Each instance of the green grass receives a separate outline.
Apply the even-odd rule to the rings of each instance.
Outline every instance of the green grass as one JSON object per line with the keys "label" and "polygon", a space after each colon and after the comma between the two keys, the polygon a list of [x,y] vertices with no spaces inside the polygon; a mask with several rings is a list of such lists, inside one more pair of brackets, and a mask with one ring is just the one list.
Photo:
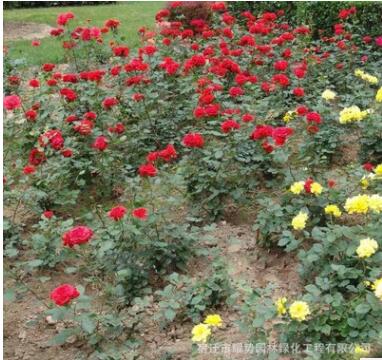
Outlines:
{"label": "green grass", "polygon": [[[140,46],[140,40],[136,30],[143,26],[153,28],[155,20],[155,13],[166,4],[158,1],[152,2],[127,1],[109,5],[89,6],[77,6],[42,8],[26,9],[4,10],[4,22],[10,21],[15,22],[30,22],[47,24],[54,27],[56,26],[56,18],[58,13],[72,11],[75,15],[75,19],[70,22],[71,28],[78,25],[84,25],[87,19],[91,19],[91,24],[95,26],[102,26],[105,20],[109,18],[118,18],[121,22],[120,29],[120,33],[126,37],[126,43],[131,49]],[[59,40],[49,37],[41,39],[41,47],[31,47],[31,40],[6,41],[5,44],[9,49],[9,58],[14,59],[25,58],[28,65],[40,65],[47,62],[58,63],[64,62],[64,51]]]}

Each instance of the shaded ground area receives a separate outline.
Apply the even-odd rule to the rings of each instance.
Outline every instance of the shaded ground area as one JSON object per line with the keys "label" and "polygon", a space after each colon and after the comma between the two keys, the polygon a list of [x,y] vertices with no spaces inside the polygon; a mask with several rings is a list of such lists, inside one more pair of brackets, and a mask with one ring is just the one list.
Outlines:
{"label": "shaded ground area", "polygon": [[3,27],[4,41],[25,40],[29,40],[40,39],[49,36],[50,31],[52,27],[46,24],[42,24],[30,22],[23,22],[5,21]]}
{"label": "shaded ground area", "polygon": [[[226,261],[231,276],[234,280],[244,279],[253,287],[265,286],[271,283],[276,284],[275,297],[282,295],[292,296],[299,290],[299,279],[296,271],[297,263],[292,256],[280,253],[270,253],[257,247],[253,233],[247,225],[232,225],[221,221],[211,235],[216,239],[216,245],[221,251],[222,255]],[[5,347],[4,360],[14,360],[87,359],[84,349],[79,348],[76,342],[59,347],[48,347],[47,343],[60,329],[61,324],[48,324],[42,315],[45,308],[41,302],[29,293],[25,293],[19,300],[5,305],[4,323],[5,333],[4,343]],[[159,308],[154,302],[148,310],[148,315],[145,321],[144,333],[140,334],[145,345],[139,350],[142,359],[152,360],[165,359],[165,353],[172,354],[171,359],[183,360],[189,358],[191,353],[191,347],[190,334],[193,324],[189,322],[182,324],[175,323],[164,332],[151,317]],[[235,322],[240,316],[234,309],[227,308],[219,312],[224,320],[224,327],[216,332],[215,341],[221,343],[233,344],[246,342],[246,338],[239,330]],[[67,274],[56,273],[42,275],[52,275],[49,280],[43,283],[33,276],[25,281],[42,299],[49,301],[49,294],[52,288],[63,282],[68,283],[77,283],[82,281],[73,275],[69,279]],[[208,265],[205,259],[190,265],[189,276],[196,276],[204,273]],[[249,354],[227,354],[227,359],[247,359]],[[220,359],[223,354],[210,355],[199,355],[198,359]],[[6,287],[12,287],[11,281]]]}

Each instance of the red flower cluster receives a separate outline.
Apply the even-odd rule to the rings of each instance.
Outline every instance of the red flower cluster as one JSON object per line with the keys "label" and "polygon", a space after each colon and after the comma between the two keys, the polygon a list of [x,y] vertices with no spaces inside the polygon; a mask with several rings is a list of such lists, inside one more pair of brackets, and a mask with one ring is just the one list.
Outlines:
{"label": "red flower cluster", "polygon": [[147,157],[147,160],[149,163],[154,162],[159,159],[161,159],[166,162],[168,162],[176,158],[177,157],[177,153],[174,146],[172,144],[168,144],[163,150],[158,151],[150,152]]}

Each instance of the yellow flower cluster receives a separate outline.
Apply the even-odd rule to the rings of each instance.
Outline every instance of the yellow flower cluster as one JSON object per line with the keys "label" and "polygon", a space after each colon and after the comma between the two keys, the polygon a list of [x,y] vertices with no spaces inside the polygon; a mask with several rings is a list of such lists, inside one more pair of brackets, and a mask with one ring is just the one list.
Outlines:
{"label": "yellow flower cluster", "polygon": [[356,76],[360,78],[365,81],[366,81],[371,84],[377,84],[379,80],[377,77],[367,73],[360,69],[356,69],[354,73],[355,75]]}
{"label": "yellow flower cluster", "polygon": [[379,89],[376,94],[376,97],[375,98],[377,102],[382,102],[382,87],[380,88]]}
{"label": "yellow flower cluster", "polygon": [[300,230],[304,229],[306,225],[306,221],[308,220],[308,214],[305,213],[301,211],[292,219],[291,226],[296,230]]}
{"label": "yellow flower cluster", "polygon": [[363,189],[367,189],[370,184],[370,180],[371,181],[374,179],[375,175],[375,174],[370,173],[372,174],[369,174],[365,176],[363,176],[363,177],[360,181],[360,183]]}
{"label": "yellow flower cluster", "polygon": [[374,239],[366,238],[361,240],[360,241],[360,245],[357,247],[356,252],[359,258],[367,258],[373,255],[378,249],[378,244]]}
{"label": "yellow flower cluster", "polygon": [[322,93],[321,97],[327,101],[334,100],[336,97],[336,93],[334,91],[327,89]]}
{"label": "yellow flower cluster", "polygon": [[296,114],[296,112],[294,111],[288,111],[283,117],[284,122],[287,123],[294,119],[294,118]]}
{"label": "yellow flower cluster", "polygon": [[[291,185],[289,190],[294,194],[298,195],[302,193],[304,189],[305,182],[303,181],[299,181],[295,182]],[[322,185],[316,182],[313,182],[310,186],[310,192],[316,195],[320,195],[322,193],[323,189]]]}
{"label": "yellow flower cluster", "polygon": [[310,313],[309,305],[306,302],[302,301],[295,301],[290,305],[289,309],[289,313],[292,319],[299,321],[304,321],[306,318]]}
{"label": "yellow flower cluster", "polygon": [[370,112],[370,110],[365,110],[361,111],[361,109],[357,106],[354,105],[347,108],[345,108],[340,112],[339,117],[339,121],[341,124],[345,124],[354,121],[360,121],[366,118],[367,116]]}
{"label": "yellow flower cluster", "polygon": [[365,214],[370,210],[378,213],[382,212],[382,197],[377,194],[372,195],[358,195],[347,199],[344,207],[349,214],[357,213],[358,214]]}
{"label": "yellow flower cluster", "polygon": [[338,206],[333,204],[330,204],[326,206],[324,210],[325,212],[325,214],[332,215],[335,217],[340,217],[342,213]]}
{"label": "yellow flower cluster", "polygon": [[194,326],[192,330],[192,341],[195,342],[199,342],[206,343],[211,334],[211,328],[214,327],[218,327],[222,326],[222,320],[219,314],[213,314],[209,315],[205,318],[204,323],[201,323]]}
{"label": "yellow flower cluster", "polygon": [[278,315],[281,316],[285,314],[286,314],[287,310],[285,304],[286,306],[287,299],[284,297],[283,297],[276,300],[275,304],[277,311]]}

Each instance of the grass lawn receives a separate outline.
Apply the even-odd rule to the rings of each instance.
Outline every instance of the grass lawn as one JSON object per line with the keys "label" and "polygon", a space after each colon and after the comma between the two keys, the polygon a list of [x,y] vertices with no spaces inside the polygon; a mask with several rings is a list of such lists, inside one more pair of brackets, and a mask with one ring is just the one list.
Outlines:
{"label": "grass lawn", "polygon": [[[105,20],[109,18],[116,18],[121,21],[120,32],[126,36],[126,43],[131,49],[141,45],[137,31],[140,27],[144,26],[152,28],[155,21],[154,17],[156,12],[165,5],[165,2],[150,2],[128,1],[109,5],[89,6],[76,6],[24,9],[4,10],[4,22],[30,22],[47,24],[51,26],[56,26],[56,18],[58,13],[72,11],[75,15],[75,19],[70,21],[71,27],[79,25],[83,25],[86,20],[91,19],[93,24],[97,26],[102,26]],[[31,40],[26,40],[8,41],[4,44],[9,47],[9,55],[11,59],[25,58],[28,65],[40,65],[47,62],[58,63],[62,63],[64,51],[59,40],[48,37],[41,39],[41,47],[31,47]]]}

